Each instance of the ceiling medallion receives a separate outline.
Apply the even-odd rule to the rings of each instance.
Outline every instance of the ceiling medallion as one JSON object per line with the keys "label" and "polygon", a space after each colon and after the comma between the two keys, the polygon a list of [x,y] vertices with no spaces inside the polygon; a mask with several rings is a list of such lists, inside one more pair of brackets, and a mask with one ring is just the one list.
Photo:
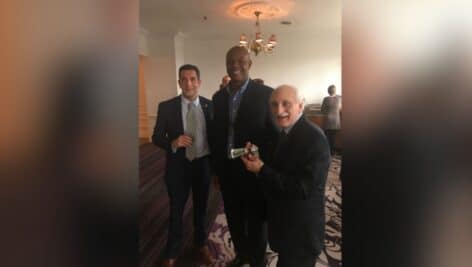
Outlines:
{"label": "ceiling medallion", "polygon": [[235,15],[242,18],[253,19],[255,12],[260,12],[259,19],[273,19],[283,17],[289,13],[285,9],[280,6],[268,1],[264,1],[246,1],[242,2],[240,1],[234,4],[232,8]]}

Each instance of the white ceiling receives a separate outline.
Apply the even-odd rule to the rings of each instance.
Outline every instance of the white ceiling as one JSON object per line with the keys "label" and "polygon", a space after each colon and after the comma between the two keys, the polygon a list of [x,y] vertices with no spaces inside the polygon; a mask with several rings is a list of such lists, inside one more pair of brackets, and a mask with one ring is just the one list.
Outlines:
{"label": "white ceiling", "polygon": [[[244,32],[250,34],[254,32],[255,17],[250,19],[238,18],[231,14],[230,7],[236,2],[240,2],[245,0],[140,0],[140,21],[141,27],[148,31],[151,35],[172,35],[180,32],[189,36],[200,36],[204,38],[231,38]],[[267,36],[271,33],[286,36],[307,36],[332,35],[339,36],[341,31],[341,11],[342,5],[341,0],[271,0],[273,4],[292,7],[287,16],[282,18],[261,20],[262,32]],[[293,22],[290,26],[280,24],[284,19]]]}

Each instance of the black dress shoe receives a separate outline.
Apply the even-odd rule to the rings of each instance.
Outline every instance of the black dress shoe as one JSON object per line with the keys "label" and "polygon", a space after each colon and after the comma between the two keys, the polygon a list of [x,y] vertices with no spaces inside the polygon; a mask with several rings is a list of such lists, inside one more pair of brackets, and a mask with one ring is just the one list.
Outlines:
{"label": "black dress shoe", "polygon": [[245,264],[249,264],[249,260],[245,260],[238,256],[237,256],[225,266],[230,267],[240,267],[244,265]]}

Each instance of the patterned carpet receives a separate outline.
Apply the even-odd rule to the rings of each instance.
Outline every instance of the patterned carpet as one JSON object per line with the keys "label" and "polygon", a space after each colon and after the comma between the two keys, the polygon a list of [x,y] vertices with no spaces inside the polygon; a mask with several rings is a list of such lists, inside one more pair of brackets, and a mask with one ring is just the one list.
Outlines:
{"label": "patterned carpet", "polygon": [[[149,143],[140,146],[140,197],[140,266],[143,267],[156,267],[163,258],[163,253],[166,243],[169,218],[169,201],[167,193],[167,189],[164,182],[165,158],[165,151]],[[183,243],[184,245],[182,255],[178,262],[178,266],[193,266],[191,252],[193,240],[193,226],[192,222],[193,214],[191,196],[189,196],[189,200],[185,206],[183,218],[184,222],[184,236]],[[209,231],[222,205],[221,194],[212,187],[210,189],[207,216],[207,222],[206,227]]]}
{"label": "patterned carpet", "polygon": [[[151,144],[145,144],[140,147],[140,206],[141,210],[140,227],[140,239],[141,267],[156,267],[162,259],[166,241],[169,211],[167,192],[163,179],[165,160],[165,152]],[[339,178],[341,159],[333,158],[326,187],[326,230],[325,249],[319,257],[316,267],[341,267],[341,184]],[[222,267],[235,256],[227,225],[220,193],[211,186],[210,191],[207,228],[209,232],[209,247],[217,259],[215,267]],[[190,197],[184,212],[184,246],[182,254],[178,261],[177,267],[195,266],[191,250],[193,228],[192,223],[192,202]],[[269,250],[267,254],[269,261],[268,267],[276,267],[277,254]]]}
{"label": "patterned carpet", "polygon": [[[339,177],[341,162],[340,158],[333,158],[330,168],[326,188],[326,205],[325,209],[326,215],[326,225],[325,248],[321,254],[316,264],[316,267],[340,267],[341,266],[341,183]],[[230,261],[234,256],[234,251],[232,245],[225,215],[223,211],[223,206],[220,206],[219,211],[209,233],[210,248],[217,257],[217,262],[215,266],[220,267],[224,267],[226,262]],[[268,267],[275,267],[277,260],[277,254],[268,249],[267,255],[269,262]]]}

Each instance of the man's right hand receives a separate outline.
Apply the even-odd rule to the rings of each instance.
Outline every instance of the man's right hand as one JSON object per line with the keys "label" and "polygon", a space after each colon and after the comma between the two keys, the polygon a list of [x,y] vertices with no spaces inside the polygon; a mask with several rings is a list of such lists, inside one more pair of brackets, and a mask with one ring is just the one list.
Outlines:
{"label": "man's right hand", "polygon": [[190,136],[186,135],[180,135],[178,138],[174,139],[171,143],[172,147],[175,149],[182,147],[187,147],[191,145],[192,143],[192,139]]}

